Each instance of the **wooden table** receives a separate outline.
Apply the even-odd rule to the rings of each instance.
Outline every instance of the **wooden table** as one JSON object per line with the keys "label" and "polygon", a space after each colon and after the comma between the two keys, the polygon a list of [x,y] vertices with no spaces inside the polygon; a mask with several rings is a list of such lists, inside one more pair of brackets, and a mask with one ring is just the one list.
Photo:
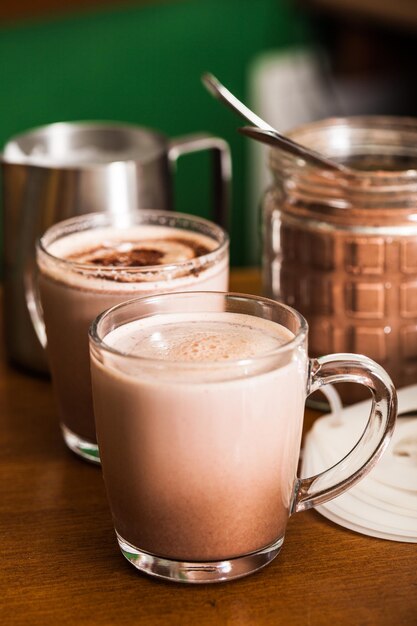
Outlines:
{"label": "wooden table", "polygon": [[[78,459],[65,449],[57,424],[50,382],[10,369],[2,358],[0,366],[0,519],[1,541],[0,574],[0,623],[4,625],[54,626],[72,624],[210,625],[361,626],[415,626],[417,622],[417,546],[379,540],[356,534],[332,524],[313,511],[297,514],[290,520],[284,547],[276,560],[262,571],[238,581],[215,585],[192,586],[160,582],[140,574],[122,557],[117,546],[107,505],[100,470]],[[257,271],[235,271],[232,277],[232,289],[259,293],[259,276]]]}

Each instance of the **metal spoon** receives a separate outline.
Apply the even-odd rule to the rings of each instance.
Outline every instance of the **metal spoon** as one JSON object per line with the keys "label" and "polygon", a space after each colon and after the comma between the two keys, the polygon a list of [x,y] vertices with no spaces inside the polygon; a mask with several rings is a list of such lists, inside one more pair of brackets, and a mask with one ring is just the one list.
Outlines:
{"label": "metal spoon", "polygon": [[283,149],[283,150],[301,158],[305,161],[317,167],[335,171],[345,174],[350,174],[350,169],[336,162],[331,160],[317,152],[305,148],[273,130],[266,130],[251,126],[247,126],[238,129],[239,133],[269,145]]}
{"label": "metal spoon", "polygon": [[282,135],[275,129],[252,111],[235,96],[213,75],[209,73],[205,73],[202,77],[202,82],[211,94],[253,125],[252,127],[245,127],[238,130],[243,134],[262,142],[272,145],[301,158],[312,165],[346,174],[351,173],[350,169],[310,149],[305,147]]}

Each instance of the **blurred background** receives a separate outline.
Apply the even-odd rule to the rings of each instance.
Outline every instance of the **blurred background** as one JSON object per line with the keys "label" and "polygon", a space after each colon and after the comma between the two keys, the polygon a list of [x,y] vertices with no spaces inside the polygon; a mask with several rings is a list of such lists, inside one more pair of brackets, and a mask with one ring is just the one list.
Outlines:
{"label": "blurred background", "polygon": [[[261,194],[268,182],[264,151],[236,133],[240,121],[207,94],[200,81],[201,73],[209,71],[281,131],[328,115],[379,114],[417,115],[417,82],[414,77],[417,54],[417,0],[135,0],[59,0],[6,0],[0,3],[0,146],[13,135],[39,125],[68,120],[115,120],[155,128],[172,137],[195,131],[209,131],[226,139],[231,147],[233,160],[232,265],[255,265],[259,259],[258,208]],[[176,180],[176,210],[209,216],[209,176],[204,154],[189,157],[180,163]]]}

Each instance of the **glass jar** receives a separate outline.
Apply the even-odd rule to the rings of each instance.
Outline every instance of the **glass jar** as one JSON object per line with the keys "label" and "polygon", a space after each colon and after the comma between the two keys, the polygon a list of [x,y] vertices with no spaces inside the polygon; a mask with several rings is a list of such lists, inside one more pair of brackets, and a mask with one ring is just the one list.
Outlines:
{"label": "glass jar", "polygon": [[[263,200],[263,268],[265,293],[294,307],[306,317],[310,327],[310,351],[313,356],[334,352],[352,352],[365,354],[383,365],[398,387],[417,382],[417,119],[389,117],[354,117],[328,119],[301,127],[290,133],[292,138],[352,168],[352,173],[347,175],[319,170],[275,149],[270,152],[270,166],[274,181]],[[355,391],[348,393],[348,400],[356,400]]]}

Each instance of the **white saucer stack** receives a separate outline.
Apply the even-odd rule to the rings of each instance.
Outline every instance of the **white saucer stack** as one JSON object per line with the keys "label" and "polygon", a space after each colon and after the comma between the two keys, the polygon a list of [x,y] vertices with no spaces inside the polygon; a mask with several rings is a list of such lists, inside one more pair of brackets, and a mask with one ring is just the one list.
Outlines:
{"label": "white saucer stack", "polygon": [[[376,466],[366,477],[344,494],[325,504],[317,507],[317,511],[327,518],[340,525],[360,533],[389,540],[407,542],[417,542],[417,384],[398,391],[399,407],[399,414],[416,410],[416,418],[399,417],[393,437],[388,448]],[[307,436],[304,448],[301,476],[306,477],[315,475],[335,464],[346,455],[358,440],[365,427],[372,402],[366,401],[346,408],[336,413],[331,413],[317,420]]]}

